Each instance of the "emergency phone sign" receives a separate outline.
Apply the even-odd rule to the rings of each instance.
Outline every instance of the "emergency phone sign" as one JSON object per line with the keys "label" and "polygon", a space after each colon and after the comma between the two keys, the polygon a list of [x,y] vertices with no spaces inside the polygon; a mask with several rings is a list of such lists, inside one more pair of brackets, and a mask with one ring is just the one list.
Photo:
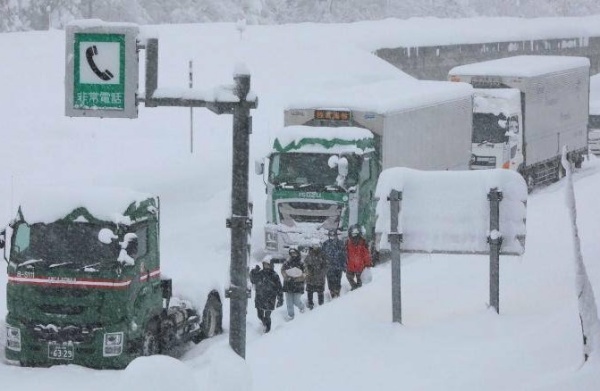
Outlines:
{"label": "emergency phone sign", "polygon": [[67,25],[66,44],[66,69],[65,88],[66,116],[78,117],[137,118],[138,59],[136,38],[138,34],[137,25],[108,23],[97,20],[87,21]]}

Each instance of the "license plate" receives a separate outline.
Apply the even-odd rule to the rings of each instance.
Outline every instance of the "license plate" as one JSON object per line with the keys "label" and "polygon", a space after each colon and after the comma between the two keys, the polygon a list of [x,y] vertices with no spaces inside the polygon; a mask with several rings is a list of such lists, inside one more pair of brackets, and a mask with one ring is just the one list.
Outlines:
{"label": "license plate", "polygon": [[50,342],[48,345],[48,359],[67,360],[74,360],[74,345],[71,343],[64,343],[62,344]]}

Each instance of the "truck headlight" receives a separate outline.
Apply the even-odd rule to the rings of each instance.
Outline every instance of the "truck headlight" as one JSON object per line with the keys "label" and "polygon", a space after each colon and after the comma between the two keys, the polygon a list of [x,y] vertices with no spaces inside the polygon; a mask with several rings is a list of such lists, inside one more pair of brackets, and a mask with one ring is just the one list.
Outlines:
{"label": "truck headlight", "polygon": [[277,233],[273,232],[265,232],[265,245],[266,249],[271,250],[277,250]]}
{"label": "truck headlight", "polygon": [[7,324],[6,328],[7,336],[6,334],[7,339],[7,343],[6,347],[11,350],[19,352],[21,351],[21,336],[20,329],[16,327],[8,326]]}
{"label": "truck headlight", "polygon": [[121,354],[123,350],[124,332],[115,332],[113,333],[108,333],[104,334],[103,355],[104,357],[117,356]]}

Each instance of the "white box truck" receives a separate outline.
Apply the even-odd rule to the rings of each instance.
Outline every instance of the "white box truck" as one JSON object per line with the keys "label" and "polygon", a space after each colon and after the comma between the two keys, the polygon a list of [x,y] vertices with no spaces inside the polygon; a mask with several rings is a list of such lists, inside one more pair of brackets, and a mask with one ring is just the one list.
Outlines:
{"label": "white box truck", "polygon": [[471,169],[506,168],[518,171],[526,180],[529,190],[540,184],[546,184],[560,179],[564,173],[559,160],[564,146],[568,147],[570,160],[579,168],[587,151],[587,133],[589,94],[589,59],[581,57],[559,56],[531,56],[511,57],[454,67],[449,73],[449,80],[470,83],[475,89],[474,102],[472,158]]}
{"label": "white box truck", "polygon": [[350,226],[360,224],[369,243],[374,243],[375,207],[374,193],[379,175],[384,168],[405,167],[426,170],[467,170],[469,166],[472,128],[472,87],[467,83],[433,82],[410,80],[371,83],[318,94],[292,104],[284,111],[284,127],[275,134],[269,155],[257,164],[257,174],[264,174],[267,194],[265,237],[265,250],[276,258],[286,257],[290,246],[304,247],[314,238],[324,239],[329,230],[336,229],[344,235]]}

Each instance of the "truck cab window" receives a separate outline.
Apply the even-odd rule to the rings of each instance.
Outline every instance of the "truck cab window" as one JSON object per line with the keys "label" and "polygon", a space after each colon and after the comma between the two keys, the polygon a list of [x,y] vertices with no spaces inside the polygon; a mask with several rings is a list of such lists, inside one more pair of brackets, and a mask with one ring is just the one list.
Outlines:
{"label": "truck cab window", "polygon": [[14,249],[17,253],[21,253],[27,250],[30,246],[30,234],[31,230],[29,225],[23,223],[18,225],[16,234],[15,236]]}
{"label": "truck cab window", "polygon": [[144,226],[145,227],[140,227],[136,229],[135,233],[137,236],[137,251],[135,255],[136,259],[138,257],[142,257],[147,254],[148,249],[147,246],[148,241],[147,238],[148,232],[148,228]]}

